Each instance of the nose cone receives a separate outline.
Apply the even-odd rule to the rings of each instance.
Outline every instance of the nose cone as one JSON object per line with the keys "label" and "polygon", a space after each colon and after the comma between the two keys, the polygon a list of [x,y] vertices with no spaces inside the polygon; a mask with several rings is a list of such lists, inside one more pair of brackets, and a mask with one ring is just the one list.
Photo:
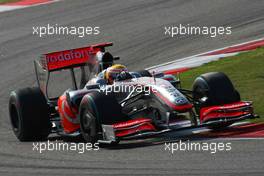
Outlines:
{"label": "nose cone", "polygon": [[173,109],[180,112],[186,111],[184,112],[188,111],[193,108],[193,106],[183,94],[173,86],[169,84],[165,85],[167,86],[162,86],[158,88],[156,94],[162,101]]}

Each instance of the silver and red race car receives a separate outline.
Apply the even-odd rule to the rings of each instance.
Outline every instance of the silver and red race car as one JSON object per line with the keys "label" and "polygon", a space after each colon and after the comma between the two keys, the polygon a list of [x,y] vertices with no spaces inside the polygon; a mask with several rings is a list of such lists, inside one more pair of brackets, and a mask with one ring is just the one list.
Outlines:
{"label": "silver and red race car", "polygon": [[[233,86],[229,78],[223,73],[217,72],[204,74],[200,76],[194,81],[192,90],[186,90],[181,88],[181,81],[175,76],[162,73],[151,73],[145,70],[120,74],[113,84],[108,84],[103,80],[95,82],[94,78],[102,71],[113,65],[118,58],[105,51],[105,47],[112,46],[112,43],[103,43],[82,48],[43,54],[39,60],[34,61],[35,70],[38,84],[38,87],[26,88],[20,89],[12,92],[10,97],[9,108],[11,124],[16,137],[21,141],[33,141],[46,139],[51,133],[55,133],[61,136],[81,136],[86,142],[95,143],[106,143],[110,144],[117,143],[121,140],[149,137],[181,129],[205,126],[215,129],[226,127],[237,121],[256,117],[254,116],[252,102],[245,101],[241,101],[239,93]],[[50,90],[55,90],[50,85],[50,78],[62,75],[62,71],[70,73],[70,76],[66,76],[59,81],[55,81],[54,85],[58,86],[66,82],[68,77],[71,77],[72,87],[64,87],[64,92],[56,96],[50,96]]]}

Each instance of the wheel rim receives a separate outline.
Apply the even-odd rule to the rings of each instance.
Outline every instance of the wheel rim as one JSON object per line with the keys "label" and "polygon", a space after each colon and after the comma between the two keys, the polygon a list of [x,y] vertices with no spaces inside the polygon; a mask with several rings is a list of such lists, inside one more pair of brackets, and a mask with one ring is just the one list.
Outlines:
{"label": "wheel rim", "polygon": [[85,112],[83,116],[82,122],[81,126],[82,124],[83,132],[86,134],[84,135],[90,136],[91,136],[91,137],[96,135],[96,131],[95,118],[91,113],[87,112]]}
{"label": "wheel rim", "polygon": [[203,92],[201,88],[197,88],[194,90],[195,96],[193,97],[197,100],[198,100],[206,96],[206,93],[204,91]]}
{"label": "wheel rim", "polygon": [[19,117],[17,109],[13,106],[11,108],[11,121],[13,129],[15,132],[19,131]]}

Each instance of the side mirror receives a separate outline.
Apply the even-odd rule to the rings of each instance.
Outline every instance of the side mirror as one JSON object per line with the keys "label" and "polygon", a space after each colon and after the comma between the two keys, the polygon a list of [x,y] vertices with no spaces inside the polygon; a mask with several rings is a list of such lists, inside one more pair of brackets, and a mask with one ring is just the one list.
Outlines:
{"label": "side mirror", "polygon": [[120,57],[117,56],[112,59],[114,60],[120,60]]}

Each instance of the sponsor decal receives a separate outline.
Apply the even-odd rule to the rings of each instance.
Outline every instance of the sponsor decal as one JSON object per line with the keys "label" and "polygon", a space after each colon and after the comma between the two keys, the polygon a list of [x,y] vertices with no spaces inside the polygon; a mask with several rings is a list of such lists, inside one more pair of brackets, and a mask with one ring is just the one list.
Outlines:
{"label": "sponsor decal", "polygon": [[84,47],[86,48],[82,48],[57,52],[46,54],[44,56],[44,63],[41,63],[45,66],[47,66],[47,69],[50,71],[55,70],[61,68],[67,67],[73,65],[84,64],[90,62],[92,62],[96,52],[100,50],[99,49],[95,49],[91,47]]}

